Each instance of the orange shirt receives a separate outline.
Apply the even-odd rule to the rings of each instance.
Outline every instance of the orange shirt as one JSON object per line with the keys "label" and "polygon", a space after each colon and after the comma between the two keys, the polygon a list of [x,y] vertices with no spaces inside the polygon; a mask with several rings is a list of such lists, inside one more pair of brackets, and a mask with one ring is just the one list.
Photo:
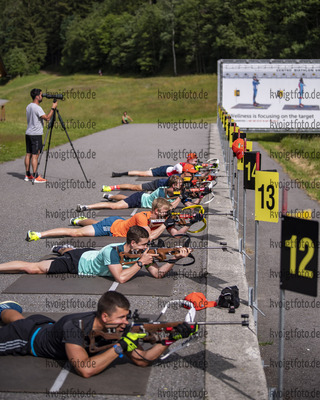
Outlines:
{"label": "orange shirt", "polygon": [[150,218],[152,212],[150,211],[146,211],[144,212],[140,212],[136,214],[130,218],[126,220],[116,220],[112,225],[110,229],[111,232],[114,237],[126,237],[127,233],[130,228],[131,227],[136,225],[139,226],[143,227],[148,226],[148,222]]}

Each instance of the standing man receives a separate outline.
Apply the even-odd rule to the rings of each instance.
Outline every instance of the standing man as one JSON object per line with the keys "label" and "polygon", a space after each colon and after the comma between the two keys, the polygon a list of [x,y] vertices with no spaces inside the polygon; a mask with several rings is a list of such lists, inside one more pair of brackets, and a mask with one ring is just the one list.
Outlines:
{"label": "standing man", "polygon": [[[25,164],[26,174],[24,180],[27,181],[34,181],[34,183],[43,183],[47,181],[37,174],[38,159],[42,148],[43,120],[50,121],[54,111],[57,106],[57,102],[53,103],[50,112],[46,115],[40,105],[42,101],[42,93],[41,89],[32,89],[30,94],[33,101],[26,108],[27,123],[26,138],[26,149]],[[31,175],[30,171],[32,165],[33,175]]]}

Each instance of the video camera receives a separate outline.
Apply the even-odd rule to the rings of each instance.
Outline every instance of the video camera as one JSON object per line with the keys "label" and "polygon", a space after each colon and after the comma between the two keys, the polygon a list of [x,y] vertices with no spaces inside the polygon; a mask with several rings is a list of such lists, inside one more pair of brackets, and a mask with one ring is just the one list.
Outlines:
{"label": "video camera", "polygon": [[59,94],[57,93],[53,94],[47,93],[42,93],[42,97],[44,97],[48,99],[53,99],[54,104],[57,100],[57,99],[62,100],[63,100],[63,94]]}

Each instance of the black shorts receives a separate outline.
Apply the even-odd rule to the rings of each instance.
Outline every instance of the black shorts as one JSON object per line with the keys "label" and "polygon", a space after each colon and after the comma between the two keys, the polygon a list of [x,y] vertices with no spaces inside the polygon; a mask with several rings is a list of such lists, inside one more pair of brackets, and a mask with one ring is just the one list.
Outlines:
{"label": "black shorts", "polygon": [[167,176],[167,172],[166,172],[169,167],[172,167],[172,165],[166,165],[155,168],[151,168],[152,176],[158,177],[165,176],[163,177]]}
{"label": "black shorts", "polygon": [[150,182],[144,183],[140,186],[142,186],[142,190],[145,191],[149,191],[153,192],[154,191],[159,187],[158,184],[158,180],[155,180]]}
{"label": "black shorts", "polygon": [[141,206],[141,198],[143,194],[143,192],[138,192],[129,196],[128,198],[124,199],[124,200],[128,205],[129,208],[140,208]]}
{"label": "black shorts", "polygon": [[31,154],[38,154],[39,150],[40,152],[42,148],[42,135],[26,135],[26,153]]}
{"label": "black shorts", "polygon": [[157,179],[153,181],[145,183],[142,184],[142,190],[145,191],[149,191],[153,192],[154,191],[160,187],[168,186],[168,182],[169,178],[160,178],[162,179]]}
{"label": "black shorts", "polygon": [[52,259],[53,260],[48,271],[48,274],[59,274],[63,273],[78,274],[78,264],[81,257],[83,253],[87,251],[96,250],[92,248],[84,248],[82,249],[76,249],[65,252],[63,255]]}
{"label": "black shorts", "polygon": [[41,325],[56,322],[48,317],[42,316],[44,315],[33,315],[23,319],[15,321],[7,325],[0,329],[0,355],[26,355],[31,353],[31,341],[32,335],[39,325]]}

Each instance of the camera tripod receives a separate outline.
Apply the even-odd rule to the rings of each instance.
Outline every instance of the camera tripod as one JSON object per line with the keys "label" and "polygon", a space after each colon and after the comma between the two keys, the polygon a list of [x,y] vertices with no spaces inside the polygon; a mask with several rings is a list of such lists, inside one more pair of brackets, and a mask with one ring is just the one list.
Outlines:
{"label": "camera tripod", "polygon": [[58,117],[61,125],[66,134],[72,149],[73,150],[79,165],[86,181],[88,184],[88,180],[83,169],[79,159],[78,155],[75,150],[72,142],[67,131],[63,120],[57,108],[55,108],[52,116],[48,125],[48,129],[47,130],[45,139],[39,156],[37,168],[38,172],[43,152],[47,141],[48,135],[49,133],[49,139],[47,151],[46,156],[45,167],[43,177],[45,178],[48,161],[50,151],[50,147],[52,135],[54,124],[56,120],[56,112],[58,115]]}

